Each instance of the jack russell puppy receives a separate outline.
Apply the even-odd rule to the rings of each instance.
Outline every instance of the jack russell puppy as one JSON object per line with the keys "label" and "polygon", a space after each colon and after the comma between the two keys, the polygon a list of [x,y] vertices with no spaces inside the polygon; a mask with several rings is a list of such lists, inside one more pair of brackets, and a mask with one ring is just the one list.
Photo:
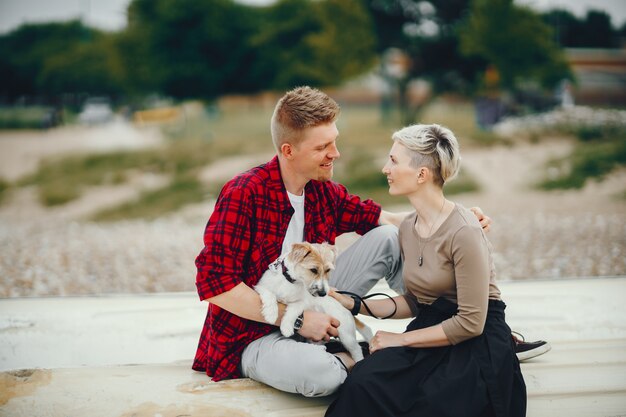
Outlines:
{"label": "jack russell puppy", "polygon": [[260,295],[262,303],[262,316],[270,323],[275,323],[278,317],[278,302],[284,303],[287,307],[280,325],[281,333],[286,337],[291,337],[294,333],[294,325],[298,317],[306,310],[313,310],[323,312],[341,321],[338,329],[339,339],[353,359],[357,361],[363,359],[363,354],[356,338],[355,329],[359,331],[368,342],[372,339],[372,332],[367,326],[354,318],[349,310],[345,309],[337,300],[327,295],[329,291],[329,275],[334,268],[337,252],[335,247],[326,243],[320,244],[303,243],[294,243],[289,253],[273,262],[254,288]]}

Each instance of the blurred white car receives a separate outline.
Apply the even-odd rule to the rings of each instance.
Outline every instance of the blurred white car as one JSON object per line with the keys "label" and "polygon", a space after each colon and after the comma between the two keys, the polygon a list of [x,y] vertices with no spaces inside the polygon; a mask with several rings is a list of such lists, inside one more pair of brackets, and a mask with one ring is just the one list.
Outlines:
{"label": "blurred white car", "polygon": [[78,117],[80,122],[84,124],[98,124],[110,122],[115,117],[111,107],[109,100],[105,98],[89,98],[85,103]]}

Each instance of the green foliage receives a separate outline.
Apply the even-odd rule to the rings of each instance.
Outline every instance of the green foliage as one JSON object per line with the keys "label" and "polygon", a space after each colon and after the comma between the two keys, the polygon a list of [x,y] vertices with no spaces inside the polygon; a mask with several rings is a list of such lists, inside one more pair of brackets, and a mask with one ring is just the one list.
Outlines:
{"label": "green foliage", "polygon": [[367,71],[374,63],[375,38],[369,13],[360,0],[283,0],[266,7],[247,6],[231,0],[133,0],[128,7],[128,27],[119,33],[106,33],[89,28],[78,22],[25,25],[15,31],[0,37],[0,75],[4,81],[0,89],[0,94],[12,100],[25,94],[56,96],[67,93],[116,96],[123,93],[132,97],[155,93],[179,99],[194,98],[210,100],[228,93],[247,93],[270,89],[286,89],[302,84],[321,86],[336,85],[349,78]]}
{"label": "green foliage", "polygon": [[362,73],[371,68],[375,57],[374,52],[375,40],[370,16],[359,0],[327,0],[314,2],[306,0],[283,0],[268,8],[259,31],[251,40],[252,44],[258,51],[258,59],[253,68],[268,79],[270,88],[285,89],[304,84],[319,86],[335,85],[349,78]]}
{"label": "green foliage", "polygon": [[40,94],[53,95],[63,93],[80,93],[89,92],[97,94],[113,94],[119,92],[118,83],[111,66],[110,55],[110,35],[87,27],[77,21],[62,23],[27,24],[5,35],[0,37],[0,73],[3,77],[0,93],[12,99],[25,94]]}
{"label": "green foliage", "polygon": [[583,19],[577,17],[567,10],[555,9],[542,14],[542,19],[554,29],[555,36],[558,44],[563,47],[578,48],[613,48],[620,47],[620,37],[619,30],[612,27],[611,18],[606,12],[594,10],[588,10],[585,18]]}
{"label": "green foliage", "polygon": [[146,91],[155,91],[178,98],[196,98],[211,99],[223,94],[237,92],[253,92],[270,88],[284,89],[303,84],[318,85],[334,85],[371,67],[374,59],[373,49],[374,43],[369,16],[358,0],[284,0],[264,8],[245,6],[230,0],[148,0],[134,0],[129,7],[129,27],[119,38],[118,45],[127,68],[129,88]]}
{"label": "green foliage", "polygon": [[[434,0],[429,2],[434,8],[434,13],[421,11],[423,7],[415,7],[415,3],[393,0],[379,0],[367,2],[375,24],[379,51],[383,52],[388,48],[401,48],[413,61],[408,70],[407,79],[424,78],[430,81],[436,93],[448,91],[469,92],[486,65],[483,59],[465,56],[459,52],[458,28],[469,10],[469,0]],[[426,23],[436,27],[437,32],[430,35],[420,32],[420,27]]]}
{"label": "green foliage", "polygon": [[127,83],[140,91],[154,91],[178,98],[213,98],[228,92],[245,91],[246,73],[247,67],[253,60],[253,51],[248,40],[256,28],[258,10],[229,0],[134,0],[128,8],[129,22],[128,27],[118,40],[122,59],[127,70]]}
{"label": "green foliage", "polygon": [[512,0],[472,0],[469,17],[464,25],[460,28],[461,52],[468,56],[478,56],[491,63],[498,71],[502,88],[514,90],[522,81],[535,80],[545,87],[551,87],[564,78],[573,78],[562,52],[554,42],[551,28],[541,20],[539,15],[527,8],[515,5]]}

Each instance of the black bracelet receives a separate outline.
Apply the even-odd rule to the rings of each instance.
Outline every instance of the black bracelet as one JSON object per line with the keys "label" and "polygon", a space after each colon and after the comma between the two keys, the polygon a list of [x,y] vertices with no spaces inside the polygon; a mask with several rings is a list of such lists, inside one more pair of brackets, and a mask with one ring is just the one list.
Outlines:
{"label": "black bracelet", "polygon": [[[370,316],[379,319],[385,319],[393,317],[397,311],[397,304],[393,298],[387,294],[381,293],[373,293],[362,297],[357,294],[347,291],[336,291],[340,294],[347,295],[353,298],[354,302],[354,307],[350,310],[352,314],[356,316],[359,312],[362,305]],[[386,297],[390,299],[394,305],[394,309],[392,313],[384,317],[379,317],[374,314],[370,309],[365,301],[366,300],[375,296],[382,296]]]}
{"label": "black bracelet", "polygon": [[351,314],[354,316],[358,315],[360,311],[361,307],[361,298],[355,295],[350,295],[351,297],[354,301],[354,305],[352,309],[351,310]]}

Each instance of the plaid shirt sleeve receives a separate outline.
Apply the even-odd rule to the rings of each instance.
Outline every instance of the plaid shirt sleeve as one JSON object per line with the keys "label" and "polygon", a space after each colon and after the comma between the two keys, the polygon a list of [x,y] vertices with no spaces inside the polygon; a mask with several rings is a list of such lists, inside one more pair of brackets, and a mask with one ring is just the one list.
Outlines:
{"label": "plaid shirt sleeve", "polygon": [[196,284],[199,297],[204,300],[228,291],[243,281],[244,268],[251,244],[250,219],[252,215],[251,198],[243,187],[237,187],[233,181],[226,184],[218,199],[213,213],[205,229],[204,236],[204,248],[196,259],[197,274],[196,279]]}
{"label": "plaid shirt sleeve", "polygon": [[344,185],[333,183],[336,189],[335,195],[337,196],[337,228],[338,234],[349,232],[356,232],[362,235],[379,225],[379,220],[381,212],[381,206],[377,203],[370,199],[362,200],[358,196],[350,194]]}

